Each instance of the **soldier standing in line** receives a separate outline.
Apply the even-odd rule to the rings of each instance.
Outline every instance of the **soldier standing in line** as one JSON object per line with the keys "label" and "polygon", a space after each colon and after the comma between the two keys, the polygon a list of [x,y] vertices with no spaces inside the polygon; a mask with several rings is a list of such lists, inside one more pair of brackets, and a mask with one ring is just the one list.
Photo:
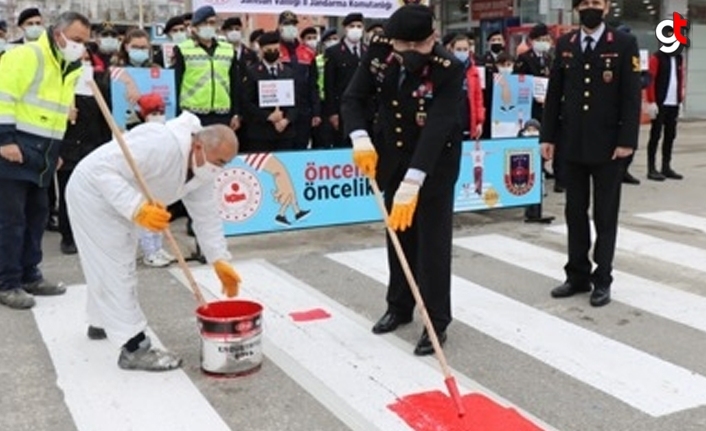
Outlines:
{"label": "soldier standing in line", "polygon": [[[325,103],[324,108],[325,118],[329,121],[335,132],[333,146],[337,148],[352,146],[348,137],[344,133],[344,129],[340,117],[340,111],[341,99],[359,64],[361,56],[367,51],[367,46],[362,43],[363,33],[363,15],[359,13],[350,13],[344,19],[345,34],[341,42],[325,51],[324,84]],[[372,109],[367,118],[372,121]]]}
{"label": "soldier standing in line", "polygon": [[[377,180],[385,194],[385,203],[390,213],[390,227],[400,232],[399,239],[419,285],[436,333],[441,343],[446,342],[446,329],[452,320],[450,294],[451,278],[452,222],[455,185],[460,169],[461,147],[460,101],[464,77],[464,65],[435,40],[433,11],[424,5],[408,5],[400,8],[392,14],[385,29],[385,37],[377,36],[372,39],[367,53],[342,98],[343,123],[353,143],[353,160],[364,174]],[[387,310],[372,329],[375,334],[387,333],[412,320],[415,302],[397,256],[388,238],[388,262],[390,273],[387,295]],[[377,105],[374,145],[368,132],[368,101],[374,97]],[[413,352],[418,355],[433,354],[433,346],[425,329]]]}
{"label": "soldier standing in line", "polygon": [[[617,232],[621,188],[625,167],[624,159],[633,153],[638,143],[641,104],[640,83],[641,68],[637,43],[635,37],[607,26],[603,21],[611,5],[605,0],[574,0],[573,5],[580,15],[581,28],[563,36],[556,43],[556,58],[550,74],[540,138],[542,155],[547,159],[553,159],[556,145],[561,145],[564,155],[566,195],[565,214],[568,232],[568,261],[565,267],[566,281],[551,291],[553,298],[562,298],[593,290],[589,302],[595,308],[608,304],[611,298],[612,268]],[[594,260],[597,266],[593,272],[589,255],[591,236],[588,213],[593,188],[593,219],[597,235],[594,250]]]}

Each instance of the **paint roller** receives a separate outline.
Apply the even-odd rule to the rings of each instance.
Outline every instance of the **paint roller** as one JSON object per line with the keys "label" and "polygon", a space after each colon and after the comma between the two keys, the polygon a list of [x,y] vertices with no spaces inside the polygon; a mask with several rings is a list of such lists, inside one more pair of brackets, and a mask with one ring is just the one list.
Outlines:
{"label": "paint roller", "polygon": [[[91,79],[87,81],[88,86],[90,87],[102,113],[122,151],[127,162],[135,177],[139,187],[144,197],[151,203],[157,202],[151,193],[125,141],[122,133],[114,119],[95,81]],[[182,271],[187,280],[192,291],[199,305],[207,305],[201,290],[187,264],[177,242],[169,228],[163,232]]]}
{"label": "paint roller", "polygon": [[378,205],[383,216],[386,227],[397,256],[410,288],[421,314],[423,322],[435,352],[435,355],[440,365],[449,394],[455,404],[459,418],[465,416],[465,411],[456,381],[450,370],[444,353],[432,324],[419,288],[417,284],[403,250],[396,232],[389,225],[389,215],[385,206],[382,194],[375,179],[369,179]]}

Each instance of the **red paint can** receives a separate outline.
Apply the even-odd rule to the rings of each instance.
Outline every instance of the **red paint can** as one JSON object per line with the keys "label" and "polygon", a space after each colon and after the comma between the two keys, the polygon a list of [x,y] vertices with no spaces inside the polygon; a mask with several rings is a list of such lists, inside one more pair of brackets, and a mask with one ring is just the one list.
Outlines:
{"label": "red paint can", "polygon": [[259,304],[251,301],[239,300],[211,302],[196,309],[198,325],[201,337],[201,369],[205,373],[222,377],[235,377],[245,375],[257,371],[261,367],[263,359],[262,344],[262,315],[263,307]]}

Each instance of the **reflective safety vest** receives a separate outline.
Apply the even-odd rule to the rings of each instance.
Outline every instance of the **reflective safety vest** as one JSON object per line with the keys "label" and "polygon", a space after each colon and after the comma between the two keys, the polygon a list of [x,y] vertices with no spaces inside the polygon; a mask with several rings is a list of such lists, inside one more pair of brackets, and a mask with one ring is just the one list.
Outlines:
{"label": "reflective safety vest", "polygon": [[318,54],[316,57],[316,63],[318,71],[318,77],[317,84],[319,91],[321,100],[324,100],[324,79],[325,59],[324,54]]}
{"label": "reflective safety vest", "polygon": [[74,98],[76,83],[82,72],[82,68],[75,65],[65,65],[66,69],[62,69],[62,65],[52,50],[46,31],[37,42],[29,43],[17,47],[5,53],[0,60],[2,64],[0,75],[0,124],[14,126],[16,130],[47,139],[62,140],[66,130],[69,110]]}
{"label": "reflective safety vest", "polygon": [[182,110],[187,110],[196,114],[206,114],[210,113],[227,114],[231,111],[230,80],[230,70],[234,57],[234,50],[230,44],[218,43],[213,56],[209,56],[206,51],[193,40],[187,40],[178,45],[185,62],[185,68],[180,89],[180,106]]}

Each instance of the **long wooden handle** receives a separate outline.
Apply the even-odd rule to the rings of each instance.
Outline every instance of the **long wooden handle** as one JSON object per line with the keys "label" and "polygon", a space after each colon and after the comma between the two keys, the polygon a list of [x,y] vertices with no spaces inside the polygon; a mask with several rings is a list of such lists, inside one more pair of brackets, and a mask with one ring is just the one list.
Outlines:
{"label": "long wooden handle", "polygon": [[[147,186],[146,182],[135,161],[125,141],[122,133],[114,119],[95,81],[89,79],[88,84],[92,91],[102,113],[122,151],[126,160],[136,179],[139,188],[146,199],[151,203],[157,203]],[[184,274],[197,301],[201,305],[207,304],[200,288],[185,260],[177,242],[169,228],[164,230],[164,234],[178,262],[179,266]]]}
{"label": "long wooden handle", "polygon": [[423,322],[433,346],[437,360],[439,361],[444,376],[448,379],[452,377],[445,355],[442,349],[427,310],[419,288],[414,277],[396,232],[389,225],[388,221],[389,216],[379,187],[375,179],[369,179],[372,188],[378,205],[383,216],[386,227],[399,261],[413,295],[422,315]]}

